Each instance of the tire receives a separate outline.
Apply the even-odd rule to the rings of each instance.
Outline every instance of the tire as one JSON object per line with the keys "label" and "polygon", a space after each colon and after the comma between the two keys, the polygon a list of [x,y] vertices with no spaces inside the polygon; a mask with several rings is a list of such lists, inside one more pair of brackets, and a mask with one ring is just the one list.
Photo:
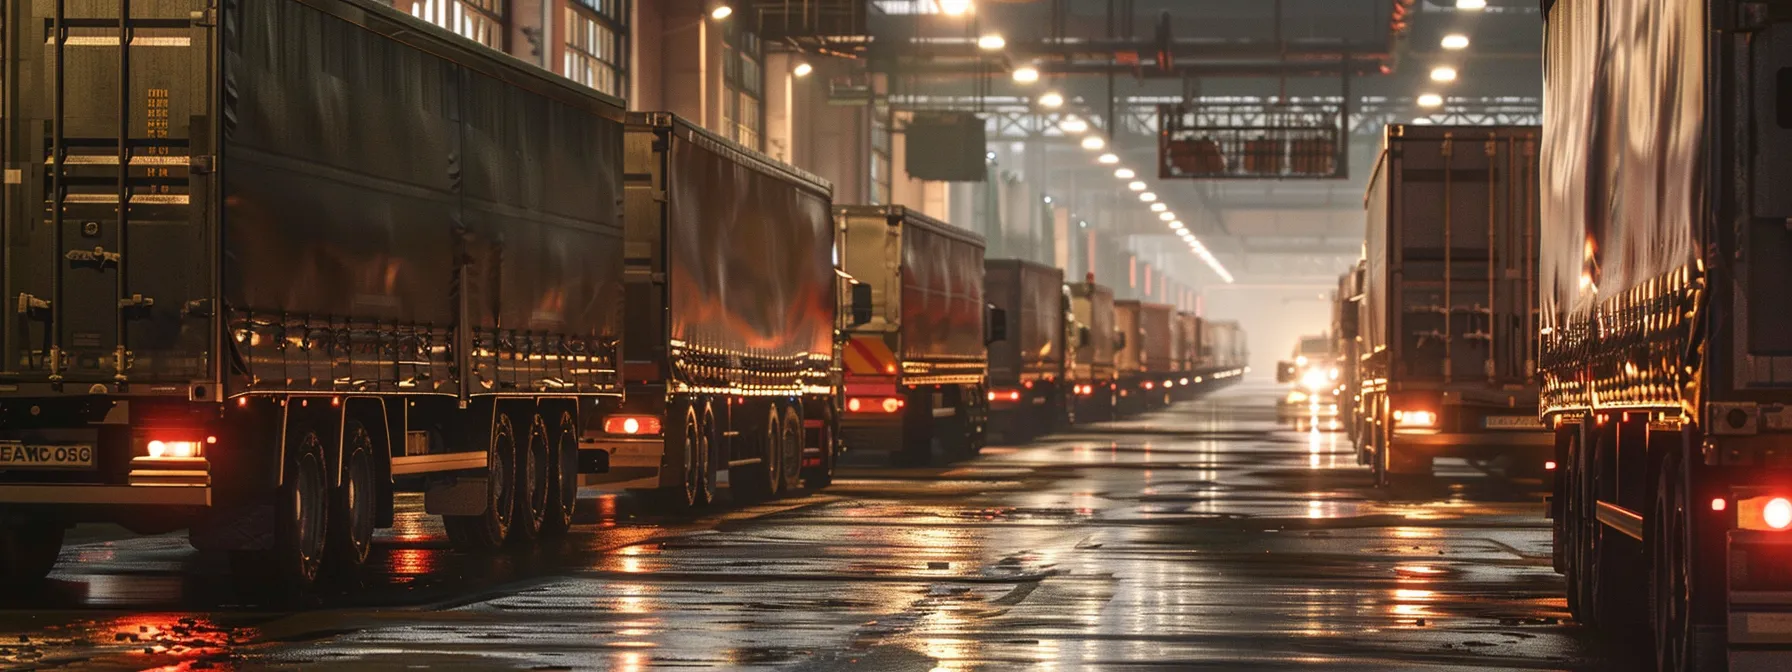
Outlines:
{"label": "tire", "polygon": [[579,427],[571,412],[561,412],[558,423],[558,431],[553,435],[552,466],[550,477],[549,498],[542,522],[541,532],[543,536],[562,536],[571,529],[576,509],[580,477],[578,470],[578,449]]}
{"label": "tire", "polygon": [[921,389],[908,393],[901,424],[901,447],[896,466],[920,467],[929,466],[936,462],[933,441],[935,432],[932,403],[933,394],[929,390]]}
{"label": "tire", "polygon": [[518,546],[525,546],[533,543],[540,537],[549,504],[552,498],[552,480],[554,471],[553,438],[540,411],[529,416],[527,429],[517,455],[515,512],[506,539],[507,543]]}
{"label": "tire", "polygon": [[746,502],[766,501],[776,495],[772,464],[781,435],[780,421],[775,404],[769,411],[757,438],[749,444],[755,447],[760,463],[732,469],[730,479],[737,497]]}
{"label": "tire", "polygon": [[344,427],[340,484],[331,489],[324,570],[348,579],[366,562],[371,549],[377,513],[375,499],[377,489],[373,468],[374,446],[370,435],[359,421],[349,420]]}
{"label": "tire", "polygon": [[718,443],[717,421],[712,409],[705,409],[700,418],[699,430],[700,434],[700,442],[698,450],[694,453],[697,460],[694,476],[695,496],[694,505],[699,507],[712,505],[718,497],[717,472],[715,465],[715,458],[719,448]]}
{"label": "tire", "polygon": [[459,550],[467,552],[484,552],[499,548],[508,536],[518,504],[515,488],[518,479],[516,460],[519,451],[514,428],[508,416],[498,412],[494,418],[488,449],[487,486],[487,505],[484,513],[467,516],[444,516],[444,523],[452,545]]}
{"label": "tire", "polygon": [[58,521],[36,521],[28,523],[0,525],[0,588],[10,592],[26,590],[41,584],[56,565],[64,539],[65,527]]}
{"label": "tire", "polygon": [[793,493],[800,488],[802,457],[806,431],[800,409],[793,403],[784,411],[782,452],[780,462],[780,489],[786,493]]}
{"label": "tire", "polygon": [[322,570],[328,547],[329,500],[330,496],[321,441],[315,431],[301,425],[293,428],[288,434],[282,482],[277,491],[275,504],[276,518],[273,545],[268,550],[238,551],[232,555],[232,574],[245,592],[264,594],[281,602],[301,597],[315,585]]}
{"label": "tire", "polygon": [[1683,472],[1680,446],[1675,445],[1660,465],[1648,532],[1652,578],[1650,582],[1651,620],[1658,670],[1677,672],[1694,669],[1699,661],[1691,618],[1692,588],[1690,496],[1682,486]]}
{"label": "tire", "polygon": [[812,490],[820,490],[830,486],[833,482],[837,460],[838,440],[837,435],[832,428],[836,426],[833,422],[830,410],[830,417],[824,419],[823,442],[821,449],[820,465],[816,467],[805,469],[802,476],[805,486]]}

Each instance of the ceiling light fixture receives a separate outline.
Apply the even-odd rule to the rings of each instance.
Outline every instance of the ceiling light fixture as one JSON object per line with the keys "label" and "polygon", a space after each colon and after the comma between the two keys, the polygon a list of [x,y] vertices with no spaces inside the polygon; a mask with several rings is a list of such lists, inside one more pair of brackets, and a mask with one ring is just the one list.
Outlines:
{"label": "ceiling light fixture", "polygon": [[1443,103],[1443,98],[1437,94],[1427,93],[1420,95],[1417,99],[1417,103],[1420,107],[1431,108],[1440,107]]}
{"label": "ceiling light fixture", "polygon": [[1139,194],[1139,199],[1143,202],[1153,202],[1157,200],[1157,195],[1152,192],[1144,192]]}
{"label": "ceiling light fixture", "polygon": [[1137,192],[1144,191],[1148,186],[1142,181],[1134,181],[1128,184],[1129,190]]}
{"label": "ceiling light fixture", "polygon": [[1029,66],[1024,66],[1013,71],[1012,77],[1015,82],[1023,84],[1030,84],[1038,81],[1040,77],[1040,73],[1036,68]]}
{"label": "ceiling light fixture", "polygon": [[813,66],[808,63],[804,62],[796,65],[792,73],[797,77],[805,77],[813,72]]}
{"label": "ceiling light fixture", "polygon": [[1458,73],[1455,68],[1448,66],[1439,66],[1431,70],[1430,77],[1433,81],[1444,82],[1451,82],[1457,79]]}
{"label": "ceiling light fixture", "polygon": [[1098,160],[1100,164],[1108,165],[1117,164],[1119,160],[1118,156],[1112,153],[1103,153]]}
{"label": "ceiling light fixture", "polygon": [[979,48],[986,51],[996,51],[1005,48],[1006,44],[1005,39],[1002,35],[996,34],[988,34],[980,37],[977,42]]}
{"label": "ceiling light fixture", "polygon": [[1080,134],[1089,131],[1089,126],[1087,122],[1075,116],[1067,116],[1059,124],[1060,129],[1067,133]]}
{"label": "ceiling light fixture", "polygon": [[972,8],[972,4],[971,0],[938,0],[938,5],[941,13],[951,16],[961,16],[970,12]]}
{"label": "ceiling light fixture", "polygon": [[1064,104],[1064,98],[1060,93],[1053,91],[1042,94],[1038,100],[1041,106],[1054,109],[1060,107]]}
{"label": "ceiling light fixture", "polygon": [[1459,50],[1467,48],[1470,43],[1469,39],[1466,35],[1453,33],[1443,36],[1440,44],[1443,49],[1450,50]]}
{"label": "ceiling light fixture", "polygon": [[726,4],[717,6],[711,11],[710,16],[715,20],[722,20],[726,19],[732,15],[733,11],[732,7]]}
{"label": "ceiling light fixture", "polygon": [[1176,220],[1176,214],[1169,212],[1164,212],[1160,214],[1160,221],[1163,221],[1167,223]]}
{"label": "ceiling light fixture", "polygon": [[1457,0],[1456,8],[1460,10],[1467,10],[1476,11],[1485,9],[1487,5],[1486,0]]}
{"label": "ceiling light fixture", "polygon": [[1151,209],[1154,212],[1163,212],[1167,211],[1168,207],[1166,204],[1160,202],[1152,204]]}
{"label": "ceiling light fixture", "polygon": [[1106,141],[1099,136],[1092,135],[1084,137],[1080,145],[1085,149],[1093,151],[1104,149],[1106,146]]}
{"label": "ceiling light fixture", "polygon": [[1136,173],[1131,169],[1127,168],[1120,168],[1115,171],[1114,175],[1117,179],[1126,180],[1130,180],[1136,177]]}

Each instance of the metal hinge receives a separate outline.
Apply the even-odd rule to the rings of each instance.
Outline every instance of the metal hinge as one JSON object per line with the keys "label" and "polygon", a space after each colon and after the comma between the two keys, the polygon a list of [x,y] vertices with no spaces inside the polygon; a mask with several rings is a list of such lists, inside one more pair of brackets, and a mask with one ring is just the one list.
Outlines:
{"label": "metal hinge", "polygon": [[127,316],[138,316],[146,313],[154,304],[154,299],[145,297],[140,294],[133,294],[132,296],[118,300],[118,307],[121,313]]}
{"label": "metal hinge", "polygon": [[215,169],[215,157],[212,155],[197,155],[189,158],[189,170],[190,174],[207,174],[212,173]]}
{"label": "metal hinge", "polygon": [[121,262],[121,254],[116,252],[108,252],[102,247],[97,246],[91,250],[70,250],[65,253],[65,259],[75,263],[90,263],[103,266],[107,264],[117,264]]}
{"label": "metal hinge", "polygon": [[47,319],[51,306],[50,301],[36,297],[27,293],[22,293],[18,296],[17,313],[40,319]]}

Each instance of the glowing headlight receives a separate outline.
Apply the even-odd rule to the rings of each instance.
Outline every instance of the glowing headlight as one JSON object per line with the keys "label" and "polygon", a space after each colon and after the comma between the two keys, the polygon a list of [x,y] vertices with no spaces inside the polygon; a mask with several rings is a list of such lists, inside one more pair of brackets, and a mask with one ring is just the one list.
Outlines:
{"label": "glowing headlight", "polygon": [[1329,371],[1329,378],[1334,381],[1340,378],[1340,370],[1336,367],[1332,367]]}
{"label": "glowing headlight", "polygon": [[1305,371],[1302,377],[1302,385],[1308,389],[1313,391],[1317,391],[1326,386],[1328,382],[1325,372],[1317,369],[1310,369]]}

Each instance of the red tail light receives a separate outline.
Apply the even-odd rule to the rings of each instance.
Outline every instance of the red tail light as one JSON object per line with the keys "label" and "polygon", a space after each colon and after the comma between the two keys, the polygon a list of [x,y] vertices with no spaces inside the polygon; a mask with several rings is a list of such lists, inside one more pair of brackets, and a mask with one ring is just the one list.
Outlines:
{"label": "red tail light", "polygon": [[615,415],[604,418],[604,431],[609,434],[632,435],[660,435],[663,430],[661,417],[649,415]]}
{"label": "red tail light", "polygon": [[861,412],[893,414],[899,412],[906,404],[904,399],[897,397],[869,398],[856,398],[849,398],[846,405],[849,412],[857,413]]}

